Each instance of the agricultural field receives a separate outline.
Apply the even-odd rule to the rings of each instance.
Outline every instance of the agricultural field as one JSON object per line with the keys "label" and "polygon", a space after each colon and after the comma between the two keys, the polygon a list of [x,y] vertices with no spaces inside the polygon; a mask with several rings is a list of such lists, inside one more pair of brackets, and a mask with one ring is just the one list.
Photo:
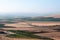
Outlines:
{"label": "agricultural field", "polygon": [[[60,35],[59,34],[60,32],[59,32],[60,30],[58,28],[60,28],[60,22],[38,22],[38,21],[25,21],[25,22],[17,22],[17,23],[6,23],[4,24],[2,29],[7,32],[7,34],[9,34],[9,35],[7,35],[5,37],[8,37],[9,39],[12,37],[12,38],[18,38],[19,39],[19,38],[23,38],[26,39],[27,38],[27,39],[31,39],[32,38],[32,39],[36,39],[39,40],[40,38],[41,40],[44,39],[45,36],[47,39],[46,40],[48,40],[49,37],[49,40],[50,40],[51,37],[51,40],[54,39],[56,40],[56,39],[60,39]],[[10,34],[12,32],[13,34]],[[43,38],[41,38],[42,36]],[[12,27],[10,28],[10,27]],[[37,36],[35,37],[35,36]],[[7,28],[6,27],[7,27]],[[30,36],[29,35],[30,35]],[[38,38],[38,39],[37,38]]]}

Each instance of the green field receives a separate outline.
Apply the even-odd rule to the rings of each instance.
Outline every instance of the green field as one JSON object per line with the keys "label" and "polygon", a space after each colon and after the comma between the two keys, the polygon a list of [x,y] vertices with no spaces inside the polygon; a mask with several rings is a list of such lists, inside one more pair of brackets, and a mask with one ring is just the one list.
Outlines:
{"label": "green field", "polygon": [[53,39],[46,37],[34,35],[33,33],[25,31],[15,30],[8,30],[8,31],[15,33],[17,34],[10,34],[5,37],[17,38],[33,38],[40,39],[49,40],[53,40]]}

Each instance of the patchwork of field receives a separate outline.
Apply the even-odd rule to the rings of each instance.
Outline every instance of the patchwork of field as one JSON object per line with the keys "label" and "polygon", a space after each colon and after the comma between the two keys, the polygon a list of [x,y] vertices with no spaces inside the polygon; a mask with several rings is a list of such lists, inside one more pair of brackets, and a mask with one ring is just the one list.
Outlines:
{"label": "patchwork of field", "polygon": [[[20,22],[11,24],[7,24],[6,22],[5,26],[11,26],[16,28],[2,28],[5,30],[24,30],[32,32],[39,32],[34,35],[43,36],[44,36],[52,38],[56,40],[60,40],[60,32],[57,31],[52,28],[60,28],[60,26],[53,26],[56,25],[60,25],[60,22],[41,22],[35,21],[37,22],[33,21],[29,21],[25,22]],[[42,30],[43,32],[46,31],[48,33],[41,33]]]}
{"label": "patchwork of field", "polygon": [[[46,22],[48,23],[44,22],[19,22],[19,23],[7,24],[4,25],[6,26],[10,26],[15,27],[17,28],[8,28],[10,27],[6,28],[4,28],[2,29],[9,30],[24,30],[33,31],[40,32],[41,30],[50,31],[55,31],[50,29],[49,29],[46,27],[42,27],[44,26],[53,26],[52,23],[55,25],[58,24],[56,23],[60,24],[60,22],[55,23],[57,22]],[[45,24],[46,24],[47,25],[45,25]]]}
{"label": "patchwork of field", "polygon": [[22,22],[10,24],[5,24],[5,26],[9,26],[18,27],[33,27],[31,25],[43,26],[49,26],[56,25],[60,25],[60,22],[41,22],[35,21],[37,22],[33,21],[34,22],[30,21],[26,21],[28,22]]}

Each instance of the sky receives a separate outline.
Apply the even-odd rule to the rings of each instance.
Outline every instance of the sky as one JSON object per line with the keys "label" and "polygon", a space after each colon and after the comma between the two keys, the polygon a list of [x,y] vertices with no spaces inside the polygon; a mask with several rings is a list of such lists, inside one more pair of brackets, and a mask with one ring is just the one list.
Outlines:
{"label": "sky", "polygon": [[11,13],[40,13],[38,14],[43,13],[43,14],[50,13],[48,14],[53,13],[60,13],[60,0],[0,0],[0,13],[6,13],[4,14]]}

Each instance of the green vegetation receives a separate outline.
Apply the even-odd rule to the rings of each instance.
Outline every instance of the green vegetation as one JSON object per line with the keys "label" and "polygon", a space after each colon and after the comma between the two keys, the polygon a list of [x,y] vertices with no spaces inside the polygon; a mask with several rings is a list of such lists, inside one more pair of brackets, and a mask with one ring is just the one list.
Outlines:
{"label": "green vegetation", "polygon": [[34,38],[47,40],[53,40],[53,39],[46,37],[34,35],[30,32],[17,30],[7,30],[14,33],[15,33],[17,34],[13,34],[7,35],[7,37],[16,38]]}

